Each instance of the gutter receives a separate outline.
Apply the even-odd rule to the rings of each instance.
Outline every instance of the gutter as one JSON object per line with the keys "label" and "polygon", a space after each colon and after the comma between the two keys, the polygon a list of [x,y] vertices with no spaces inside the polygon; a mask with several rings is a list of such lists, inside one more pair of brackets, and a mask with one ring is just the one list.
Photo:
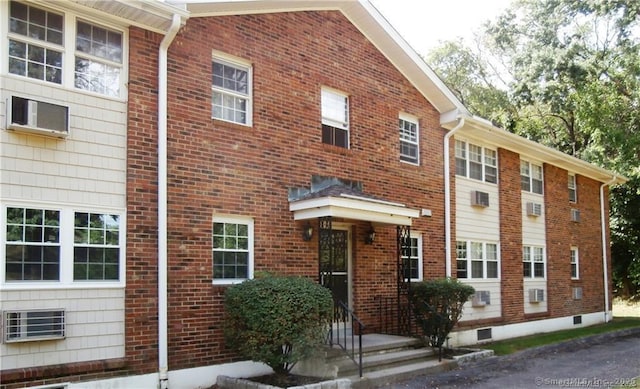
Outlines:
{"label": "gutter", "polygon": [[450,146],[449,142],[451,137],[465,124],[465,117],[458,117],[458,124],[445,135],[444,140],[444,181],[445,213],[445,255],[446,277],[450,278],[452,276],[451,253],[451,193],[450,170]]}
{"label": "gutter", "polygon": [[610,321],[612,319],[609,315],[609,288],[608,277],[607,254],[608,250],[606,228],[608,217],[605,213],[604,188],[611,185],[617,181],[618,178],[615,174],[610,181],[601,185],[600,188],[600,196],[601,228],[603,272],[604,282],[604,319],[605,323]]}
{"label": "gutter", "polygon": [[168,311],[168,292],[167,227],[167,104],[167,83],[168,49],[181,27],[181,16],[175,13],[172,18],[172,22],[159,46],[158,69],[158,353],[159,389],[168,389],[168,329],[167,325]]}

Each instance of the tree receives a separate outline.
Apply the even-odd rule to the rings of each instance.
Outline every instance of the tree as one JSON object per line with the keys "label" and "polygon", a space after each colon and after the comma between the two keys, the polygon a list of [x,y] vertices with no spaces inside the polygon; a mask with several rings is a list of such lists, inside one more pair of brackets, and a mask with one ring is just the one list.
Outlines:
{"label": "tree", "polygon": [[[428,57],[433,67],[464,101],[473,113],[490,119],[503,128],[582,159],[623,174],[633,180],[628,184],[631,190],[612,190],[611,224],[614,246],[613,255],[616,283],[627,285],[626,291],[631,294],[639,294],[638,284],[631,281],[640,277],[640,251],[624,249],[634,247],[640,228],[624,204],[636,204],[640,193],[635,182],[640,180],[640,60],[639,28],[640,3],[634,0],[518,0],[495,20],[486,23],[473,48],[464,47],[458,42],[442,48]],[[506,79],[505,85],[485,82],[478,89],[478,80]],[[507,102],[490,98],[503,93]],[[477,100],[493,102],[486,105],[474,104]],[[456,68],[448,66],[457,63],[461,65]],[[493,88],[505,88],[497,92]],[[448,54],[450,59],[441,57]]]}

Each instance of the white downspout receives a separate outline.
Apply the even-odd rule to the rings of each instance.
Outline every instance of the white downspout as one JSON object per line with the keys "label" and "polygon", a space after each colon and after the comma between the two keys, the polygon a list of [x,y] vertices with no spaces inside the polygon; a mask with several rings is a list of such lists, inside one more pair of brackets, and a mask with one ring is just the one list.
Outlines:
{"label": "white downspout", "polygon": [[181,17],[174,13],[171,25],[160,44],[159,48],[158,69],[158,341],[159,353],[158,357],[159,369],[159,389],[168,389],[168,330],[167,326],[168,312],[168,280],[167,275],[168,271],[167,250],[167,110],[167,66],[168,48],[177,34],[181,24]]}
{"label": "white downspout", "polygon": [[600,188],[601,225],[602,239],[602,256],[603,266],[604,288],[604,301],[605,305],[604,310],[604,319],[605,323],[611,320],[608,314],[609,301],[608,280],[607,251],[607,245],[606,222],[608,219],[608,215],[605,214],[604,188],[611,185],[617,180],[617,176],[613,176],[612,180],[608,182],[601,185]]}
{"label": "white downspout", "polygon": [[450,148],[449,139],[464,125],[465,119],[460,117],[457,125],[445,135],[444,140],[444,181],[445,213],[445,251],[446,273],[446,277],[452,277],[451,262],[451,196],[450,167]]}

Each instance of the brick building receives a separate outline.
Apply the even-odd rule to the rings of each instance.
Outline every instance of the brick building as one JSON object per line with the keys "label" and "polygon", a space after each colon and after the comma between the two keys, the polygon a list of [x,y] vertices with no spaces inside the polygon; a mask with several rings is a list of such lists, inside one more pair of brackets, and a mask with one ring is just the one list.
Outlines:
{"label": "brick building", "polygon": [[451,342],[465,345],[610,320],[610,264],[608,252],[608,186],[625,182],[615,174],[514,135],[472,116],[369,2],[330,1],[174,3],[73,1],[54,3],[11,1],[0,3],[4,56],[0,68],[1,90],[0,175],[1,228],[0,305],[2,325],[0,388],[50,384],[56,387],[195,387],[210,384],[218,373],[263,371],[264,366],[240,360],[224,345],[222,300],[227,287],[261,272],[307,276],[327,286],[366,323],[368,332],[383,332],[387,327],[379,313],[382,308],[400,310],[398,298],[411,282],[447,276],[457,277],[477,289]]}

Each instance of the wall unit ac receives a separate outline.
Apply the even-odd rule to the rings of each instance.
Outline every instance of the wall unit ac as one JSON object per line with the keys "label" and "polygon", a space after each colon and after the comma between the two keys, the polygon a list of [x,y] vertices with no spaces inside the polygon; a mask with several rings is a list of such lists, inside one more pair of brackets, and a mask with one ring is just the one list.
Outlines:
{"label": "wall unit ac", "polygon": [[477,191],[472,191],[471,194],[471,204],[472,206],[483,207],[489,207],[489,195],[487,192]]}
{"label": "wall unit ac", "polygon": [[529,289],[529,302],[532,303],[539,303],[544,301],[544,289]]}
{"label": "wall unit ac", "polygon": [[531,202],[527,202],[526,207],[527,216],[529,216],[538,217],[542,215],[542,205],[541,203]]}
{"label": "wall unit ac", "polygon": [[8,122],[7,129],[17,131],[26,132],[61,138],[68,136],[69,132],[69,107],[58,105],[16,96],[12,96],[7,103],[7,112]]}
{"label": "wall unit ac", "polygon": [[490,304],[490,291],[476,291],[471,300],[472,302],[472,307],[480,308]]}
{"label": "wall unit ac", "polygon": [[4,311],[2,316],[4,330],[3,339],[5,343],[15,342],[38,341],[54,339],[61,339],[65,337],[65,311],[61,309],[55,309],[53,310]]}
{"label": "wall unit ac", "polygon": [[571,210],[571,221],[576,222],[580,222],[580,210],[573,208]]}
{"label": "wall unit ac", "polygon": [[582,287],[573,287],[572,290],[572,296],[574,300],[580,300],[582,299],[583,291]]}

